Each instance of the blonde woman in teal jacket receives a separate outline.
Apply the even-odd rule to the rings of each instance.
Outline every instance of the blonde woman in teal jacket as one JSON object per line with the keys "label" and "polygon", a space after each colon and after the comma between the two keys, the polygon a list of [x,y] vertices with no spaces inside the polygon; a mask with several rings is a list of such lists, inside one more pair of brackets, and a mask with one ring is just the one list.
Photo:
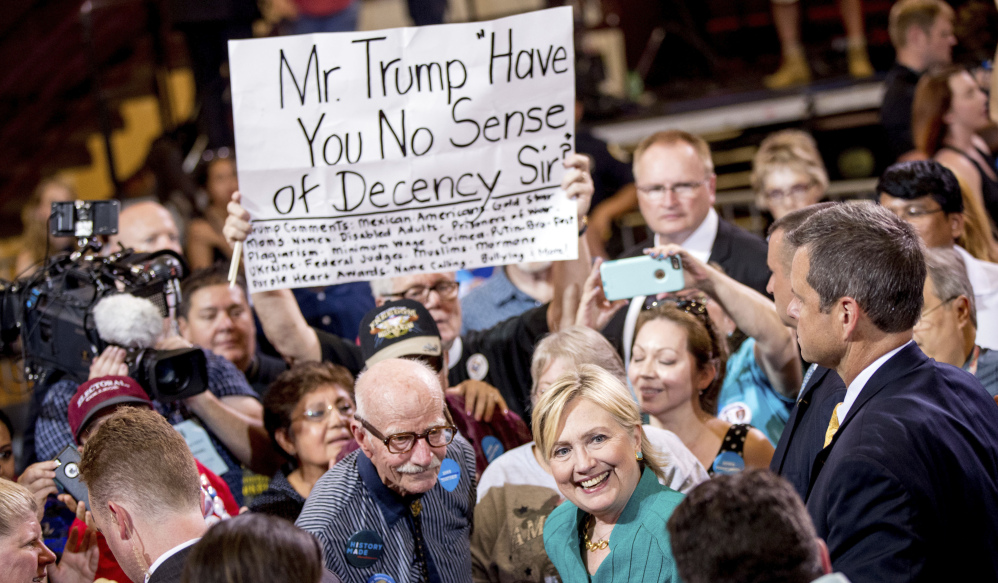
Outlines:
{"label": "blonde woman in teal jacket", "polygon": [[625,386],[614,376],[594,365],[583,365],[559,378],[540,398],[533,415],[533,435],[540,452],[547,462],[566,502],[554,510],[545,521],[543,534],[545,549],[564,582],[590,581],[604,583],[620,581],[679,582],[665,523],[684,495],[659,484],[661,464],[641,430],[640,412]]}

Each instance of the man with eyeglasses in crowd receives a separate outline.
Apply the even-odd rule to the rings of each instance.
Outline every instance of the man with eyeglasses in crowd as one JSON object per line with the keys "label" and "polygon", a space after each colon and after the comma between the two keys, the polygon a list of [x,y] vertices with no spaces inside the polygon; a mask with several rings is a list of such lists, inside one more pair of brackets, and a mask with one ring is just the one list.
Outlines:
{"label": "man with eyeglasses in crowd", "polygon": [[877,185],[880,204],[913,226],[927,248],[954,249],[963,260],[973,291],[978,323],[976,343],[986,348],[998,349],[998,264],[978,260],[955,242],[964,232],[963,201],[959,184],[953,173],[938,162],[929,160],[898,163],[886,168]]}
{"label": "man with eyeglasses in crowd", "polygon": [[[496,388],[511,411],[528,421],[531,381],[529,371],[534,344],[561,324],[562,290],[574,282],[581,286],[589,272],[590,260],[583,227],[579,234],[579,255],[577,260],[558,262],[554,265],[555,293],[551,303],[535,308],[488,329],[461,335],[462,315],[455,273],[448,272],[429,273],[371,281],[371,288],[378,308],[388,301],[407,299],[418,301],[428,309],[438,328],[446,357],[450,386],[461,392],[464,380],[483,381]],[[286,360],[322,360],[342,365],[356,375],[364,367],[364,361],[359,347],[340,338],[309,327],[289,289],[252,293],[252,300],[266,336]],[[594,190],[587,157],[573,153],[564,162],[566,170],[561,186],[568,198],[577,201],[578,225],[583,225]],[[245,240],[251,229],[249,213],[239,204],[240,196],[237,192],[230,204],[224,232],[230,244]],[[495,405],[492,401],[482,402],[474,395],[464,394],[469,412],[482,419],[480,412]]]}
{"label": "man with eyeglasses in crowd", "polygon": [[914,340],[926,355],[937,361],[958,367],[974,375],[998,404],[998,352],[980,346],[976,341],[978,321],[973,291],[961,258],[955,250],[937,248],[926,250],[927,277],[923,291],[924,304],[919,321],[913,329]]}
{"label": "man with eyeglasses in crowd", "polygon": [[313,489],[296,524],[316,537],[322,546],[326,567],[346,583],[376,581],[467,581],[471,570],[470,535],[477,482],[473,449],[459,434],[446,412],[442,388],[435,372],[423,362],[390,358],[376,363],[359,376],[355,387],[356,411],[350,428],[361,449],[352,452],[322,476]]}
{"label": "man with eyeglasses in crowd", "polygon": [[730,277],[764,294],[769,276],[766,260],[766,245],[763,240],[720,218],[714,209],[716,181],[709,145],[702,138],[680,130],[669,130],[656,133],[644,139],[635,150],[633,167],[640,211],[654,237],[653,243],[643,243],[624,252],[621,257],[641,256],[645,248],[676,243],[703,263],[717,263]]}
{"label": "man with eyeglasses in crowd", "polygon": [[[641,256],[647,248],[671,244],[678,245],[701,262],[717,264],[730,278],[763,294],[767,294],[766,288],[770,273],[766,263],[767,247],[763,240],[719,217],[714,209],[716,178],[709,145],[700,137],[681,130],[666,130],[651,135],[642,140],[635,151],[633,167],[640,211],[654,238],[637,245],[624,252],[620,258]],[[646,298],[640,295],[631,302],[629,309],[618,311],[602,331],[628,362],[634,326]]]}

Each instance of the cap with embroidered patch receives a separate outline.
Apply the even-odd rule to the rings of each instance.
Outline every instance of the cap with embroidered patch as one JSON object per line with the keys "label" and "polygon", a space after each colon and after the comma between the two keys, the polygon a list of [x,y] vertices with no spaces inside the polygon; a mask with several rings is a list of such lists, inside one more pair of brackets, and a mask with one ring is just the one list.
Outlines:
{"label": "cap with embroidered patch", "polygon": [[412,356],[422,356],[437,357],[442,355],[442,347],[439,331],[429,311],[419,302],[407,299],[388,302],[368,312],[362,321],[359,332],[361,349],[368,367],[385,359]]}

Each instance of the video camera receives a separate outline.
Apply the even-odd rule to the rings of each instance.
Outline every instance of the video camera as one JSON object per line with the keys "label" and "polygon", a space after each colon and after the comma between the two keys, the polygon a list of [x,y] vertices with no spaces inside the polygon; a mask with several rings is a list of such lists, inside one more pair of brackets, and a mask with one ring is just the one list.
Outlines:
{"label": "video camera", "polygon": [[[62,376],[81,383],[88,379],[90,363],[110,344],[100,337],[92,308],[107,296],[124,293],[151,300],[164,318],[172,314],[180,299],[180,281],[188,271],[181,257],[169,250],[145,254],[124,250],[103,257],[99,253],[102,244],[95,236],[117,234],[119,201],[74,201],[53,204],[50,226],[52,236],[78,236],[78,250],[48,258],[36,274],[11,282],[0,281],[0,345],[10,344],[21,337],[26,377],[41,384]],[[135,379],[153,399],[163,402],[178,400],[203,392],[207,387],[207,364],[203,350],[196,348],[160,351],[148,345],[123,346],[128,352],[129,376]]]}

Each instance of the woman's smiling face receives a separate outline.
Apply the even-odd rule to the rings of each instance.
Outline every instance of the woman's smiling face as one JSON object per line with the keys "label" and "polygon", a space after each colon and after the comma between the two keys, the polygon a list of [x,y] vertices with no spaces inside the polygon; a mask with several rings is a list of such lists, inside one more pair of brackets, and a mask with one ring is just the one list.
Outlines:
{"label": "woman's smiling face", "polygon": [[629,432],[620,425],[610,413],[588,399],[578,398],[566,404],[560,420],[558,434],[550,454],[549,466],[562,494],[579,508],[606,522],[613,522],[620,515],[641,477],[641,471],[634,454],[640,450],[641,436],[639,428]]}
{"label": "woman's smiling face", "polygon": [[641,328],[634,341],[628,375],[638,397],[642,410],[655,417],[689,403],[696,403],[698,390],[709,384],[710,379],[704,379],[702,373],[698,372],[695,359],[688,349],[687,333],[683,327],[667,319],[661,318],[646,322]]}

